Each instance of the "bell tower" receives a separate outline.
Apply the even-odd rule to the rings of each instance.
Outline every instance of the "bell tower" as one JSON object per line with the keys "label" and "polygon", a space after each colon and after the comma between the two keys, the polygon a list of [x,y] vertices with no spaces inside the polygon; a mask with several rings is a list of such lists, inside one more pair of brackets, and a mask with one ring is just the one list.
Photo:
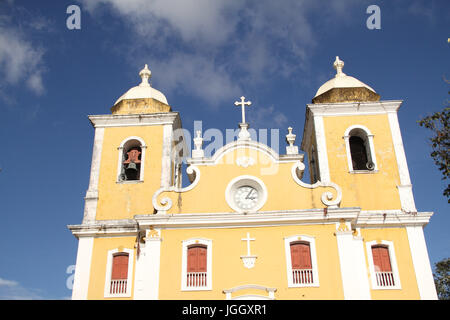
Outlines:
{"label": "bell tower", "polygon": [[[89,119],[95,130],[89,185],[86,195],[84,213],[82,224],[70,228],[79,241],[72,299],[87,299],[88,293],[94,297],[102,296],[107,297],[114,291],[124,297],[132,297],[132,284],[124,285],[122,280],[106,279],[107,286],[97,284],[105,279],[90,278],[91,270],[115,269],[113,261],[117,255],[129,262],[128,273],[133,274],[134,255],[140,255],[136,246],[136,234],[138,234],[138,246],[140,241],[139,227],[133,216],[141,214],[153,214],[152,195],[162,187],[167,188],[180,183],[179,166],[181,154],[175,152],[174,134],[180,134],[181,122],[178,112],[173,112],[165,96],[149,84],[151,72],[146,64],[139,74],[142,82],[119,97],[112,107],[110,115],[90,115]],[[95,260],[100,256],[102,260]]]}
{"label": "bell tower", "polygon": [[117,100],[111,109],[112,115],[93,115],[88,117],[95,129],[95,135],[89,186],[85,200],[84,224],[97,220],[130,219],[135,215],[152,212],[151,194],[162,186],[168,187],[175,183],[175,164],[178,160],[173,150],[173,133],[176,129],[181,128],[181,122],[178,112],[173,112],[164,95],[159,91],[151,87],[149,82],[151,72],[147,65],[140,71],[141,83],[130,89]]}
{"label": "bell tower", "polygon": [[363,210],[400,210],[411,213],[416,212],[409,173],[397,116],[397,112],[402,104],[401,100],[382,101],[374,89],[355,78],[347,75],[343,72],[344,62],[337,57],[333,65],[336,70],[335,77],[323,84],[318,90],[311,103],[307,105],[304,133],[301,147],[308,155],[310,175],[314,179],[324,182],[333,181],[343,188],[343,196],[341,206],[348,207],[358,206]]}

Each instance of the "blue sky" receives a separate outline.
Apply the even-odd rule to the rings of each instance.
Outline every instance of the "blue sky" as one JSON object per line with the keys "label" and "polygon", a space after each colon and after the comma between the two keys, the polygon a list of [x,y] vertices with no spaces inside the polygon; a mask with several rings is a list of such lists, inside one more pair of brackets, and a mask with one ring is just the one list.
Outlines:
{"label": "blue sky", "polygon": [[[2,145],[0,153],[0,253],[0,299],[63,299],[72,295],[66,284],[70,275],[65,270],[76,262],[77,241],[65,226],[81,223],[84,205],[83,198],[88,186],[93,134],[87,115],[110,113],[110,107],[125,91],[139,83],[138,73],[146,62],[152,71],[152,86],[164,93],[173,109],[180,112],[184,127],[192,132],[194,120],[201,120],[203,128],[236,129],[241,112],[232,104],[243,94],[253,102],[246,116],[252,128],[280,128],[280,149],[285,147],[284,137],[288,126],[293,126],[299,144],[303,130],[305,108],[321,85],[336,74],[331,65],[337,55],[345,62],[344,72],[361,80],[376,90],[383,100],[404,99],[399,118],[418,211],[436,212],[424,230],[432,264],[450,255],[448,229],[450,221],[449,205],[442,194],[445,184],[430,155],[429,133],[415,122],[422,117],[442,108],[448,96],[448,86],[442,78],[450,78],[448,33],[450,25],[448,1],[353,1],[247,0],[235,1],[203,0],[134,0],[30,1],[0,1],[0,137]],[[73,3],[81,8],[81,30],[70,30],[66,27],[67,7]],[[381,30],[368,30],[366,8],[373,3],[381,8]]]}

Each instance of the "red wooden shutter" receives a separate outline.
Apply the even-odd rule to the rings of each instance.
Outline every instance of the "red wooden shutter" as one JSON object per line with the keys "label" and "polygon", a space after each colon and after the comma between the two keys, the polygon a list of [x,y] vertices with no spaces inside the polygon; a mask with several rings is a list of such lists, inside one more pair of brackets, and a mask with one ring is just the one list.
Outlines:
{"label": "red wooden shutter", "polygon": [[384,246],[373,246],[372,249],[373,262],[375,267],[375,271],[380,272],[392,272],[390,260],[389,251],[388,247]]}
{"label": "red wooden shutter", "polygon": [[290,245],[291,253],[292,270],[293,269],[310,269],[312,268],[309,243],[299,242],[295,242]]}
{"label": "red wooden shutter", "polygon": [[188,248],[188,255],[187,272],[206,272],[207,270],[207,248],[204,246],[193,246]]}
{"label": "red wooden shutter", "polygon": [[128,261],[129,257],[127,253],[119,253],[121,254],[114,255],[113,258],[113,263],[111,279],[114,280],[123,279],[127,279],[128,275]]}

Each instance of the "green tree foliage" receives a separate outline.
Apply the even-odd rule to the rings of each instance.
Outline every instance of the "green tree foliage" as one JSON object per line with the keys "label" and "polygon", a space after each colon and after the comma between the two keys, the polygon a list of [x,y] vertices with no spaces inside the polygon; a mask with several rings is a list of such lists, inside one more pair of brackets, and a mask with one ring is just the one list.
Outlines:
{"label": "green tree foliage", "polygon": [[[449,165],[450,151],[450,132],[449,128],[450,110],[450,101],[446,100],[446,105],[442,111],[435,113],[424,118],[418,122],[420,126],[430,129],[433,133],[432,137],[430,138],[432,149],[431,156],[442,173],[444,180],[450,178],[450,169]],[[450,203],[450,185],[449,183],[443,193],[448,199],[448,203]],[[446,80],[447,84],[450,82]]]}
{"label": "green tree foliage", "polygon": [[439,299],[444,300],[450,300],[450,258],[447,258],[440,261],[435,264],[435,273],[433,274],[437,292]]}

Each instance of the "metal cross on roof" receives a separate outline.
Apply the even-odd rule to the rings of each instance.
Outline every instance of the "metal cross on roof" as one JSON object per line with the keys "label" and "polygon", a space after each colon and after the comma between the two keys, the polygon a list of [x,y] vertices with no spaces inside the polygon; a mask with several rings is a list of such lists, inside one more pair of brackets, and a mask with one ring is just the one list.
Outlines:
{"label": "metal cross on roof", "polygon": [[245,106],[249,106],[251,105],[251,101],[249,101],[245,102],[245,98],[243,95],[240,99],[242,100],[240,101],[241,102],[237,101],[234,104],[237,106],[241,106],[242,108],[242,123],[245,124]]}

